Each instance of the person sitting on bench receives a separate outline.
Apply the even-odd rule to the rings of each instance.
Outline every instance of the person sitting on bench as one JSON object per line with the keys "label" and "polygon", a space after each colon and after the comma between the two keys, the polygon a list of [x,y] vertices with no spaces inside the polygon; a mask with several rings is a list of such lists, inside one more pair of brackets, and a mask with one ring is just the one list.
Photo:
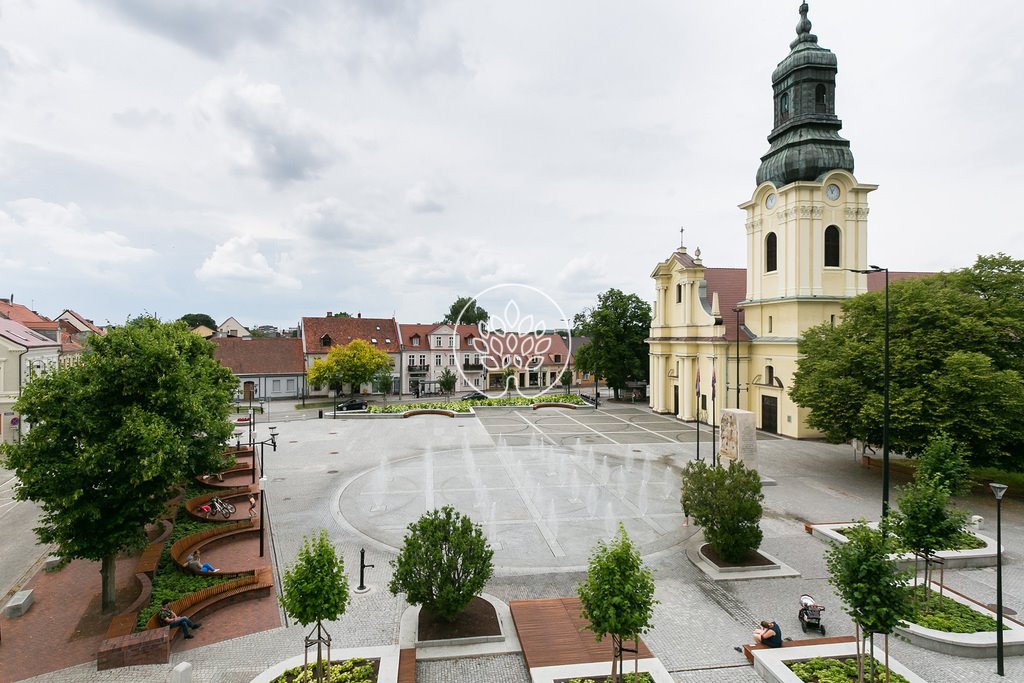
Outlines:
{"label": "person sitting on bench", "polygon": [[[775,621],[760,621],[760,628],[754,631],[753,638],[755,645],[762,645],[769,648],[779,648],[783,646],[783,639],[781,633],[781,629]],[[737,652],[742,652],[742,647],[738,646],[734,647]]]}
{"label": "person sitting on bench", "polygon": [[190,634],[190,629],[199,629],[201,625],[184,616],[178,616],[169,606],[170,600],[166,599],[161,602],[161,608],[158,613],[157,618],[160,623],[171,628],[176,627],[180,627],[186,640],[195,637]]}
{"label": "person sitting on bench", "polygon": [[205,562],[203,562],[200,556],[200,552],[197,550],[186,558],[186,565],[193,571],[199,573],[212,573],[219,572],[220,570]]}

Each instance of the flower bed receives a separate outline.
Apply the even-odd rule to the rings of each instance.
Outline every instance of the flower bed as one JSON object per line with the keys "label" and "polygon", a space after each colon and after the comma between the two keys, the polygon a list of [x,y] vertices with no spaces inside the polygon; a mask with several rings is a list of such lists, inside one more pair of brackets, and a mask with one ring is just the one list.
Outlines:
{"label": "flower bed", "polygon": [[[330,676],[323,679],[329,683],[376,683],[378,678],[379,660],[368,660],[360,658],[355,658],[343,661],[332,661],[330,667]],[[301,666],[293,667],[274,679],[272,683],[310,683],[317,680],[315,673],[315,661],[308,668]]]}
{"label": "flower bed", "polygon": [[[912,589],[916,593],[915,612],[909,620],[924,627],[950,633],[997,632],[997,623],[995,619],[949,597],[937,594],[922,584]],[[1004,630],[1009,630],[1008,626],[1004,625]],[[927,612],[925,603],[927,597]]]}
{"label": "flower bed", "polygon": [[[610,683],[612,679],[609,677],[579,677],[575,678],[554,680],[554,683]],[[635,679],[635,683],[654,683],[654,680],[649,673],[641,672]],[[624,683],[634,683],[634,674],[631,672],[620,675],[620,680]],[[628,663],[624,661],[624,665]]]}
{"label": "flower bed", "polygon": [[[971,532],[965,532],[956,545],[975,547],[936,551],[935,556],[943,560],[946,568],[970,568],[995,566],[997,561],[996,544],[995,540],[984,535]],[[809,530],[812,535],[822,540],[842,543],[846,542],[845,530],[856,525],[853,521],[844,523],[809,524]],[[903,568],[912,568],[915,563],[915,556],[911,553],[894,552],[892,556]],[[872,528],[877,528],[877,523],[871,522],[867,525]],[[973,536],[974,540],[966,539]]]}
{"label": "flower bed", "polygon": [[[803,661],[786,663],[790,669],[803,683],[855,683],[858,679],[858,668],[856,658],[823,658],[819,657]],[[868,683],[882,683],[886,681],[884,663],[876,661],[876,677],[872,680],[870,676],[870,663],[867,659],[864,663],[865,679]],[[907,679],[900,675],[890,671],[889,683],[908,683]]]}
{"label": "flower bed", "polygon": [[372,405],[368,407],[368,412],[374,414],[380,414],[403,413],[414,410],[446,410],[458,413],[469,413],[472,407],[506,407],[531,406],[537,403],[558,403],[576,405],[585,405],[584,400],[577,394],[561,394],[557,395],[532,397],[510,397],[464,401],[430,402],[411,403],[384,405]]}

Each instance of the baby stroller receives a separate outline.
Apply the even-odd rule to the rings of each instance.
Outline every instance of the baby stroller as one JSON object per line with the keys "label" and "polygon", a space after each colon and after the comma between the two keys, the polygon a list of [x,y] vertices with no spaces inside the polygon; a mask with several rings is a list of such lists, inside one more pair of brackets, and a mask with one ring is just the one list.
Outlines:
{"label": "baby stroller", "polygon": [[807,594],[800,595],[800,608],[798,612],[798,617],[800,621],[802,630],[805,634],[809,628],[818,629],[823,637],[826,632],[826,628],[821,622],[821,613],[825,610],[824,606],[818,605],[813,598],[813,597]]}

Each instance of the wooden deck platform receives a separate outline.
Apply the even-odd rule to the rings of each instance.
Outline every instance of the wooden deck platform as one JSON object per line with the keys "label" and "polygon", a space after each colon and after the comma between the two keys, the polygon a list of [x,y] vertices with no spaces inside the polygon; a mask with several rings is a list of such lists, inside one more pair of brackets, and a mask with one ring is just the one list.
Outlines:
{"label": "wooden deck platform", "polygon": [[[554,598],[509,602],[510,608],[522,649],[527,668],[599,662],[611,662],[612,654],[611,638],[607,637],[600,641],[595,640],[595,633],[586,629],[588,622],[581,615],[581,606],[578,598]],[[639,658],[648,658],[653,656],[642,640],[638,644]],[[624,646],[631,647],[632,643],[627,641]]]}

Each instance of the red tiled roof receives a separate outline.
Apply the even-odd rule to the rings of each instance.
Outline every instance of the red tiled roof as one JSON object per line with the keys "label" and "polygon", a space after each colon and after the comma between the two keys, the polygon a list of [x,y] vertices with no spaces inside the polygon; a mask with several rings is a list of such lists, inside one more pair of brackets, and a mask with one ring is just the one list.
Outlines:
{"label": "red tiled roof", "polygon": [[237,375],[301,374],[305,372],[305,367],[301,340],[296,338],[255,338],[221,337],[210,340],[216,345],[214,356],[219,362]]}
{"label": "red tiled roof", "polygon": [[325,335],[329,335],[333,345],[345,345],[354,339],[362,339],[373,344],[373,339],[378,340],[374,345],[377,349],[389,353],[399,353],[400,347],[397,325],[394,319],[387,319],[340,317],[303,317],[302,322],[306,353],[317,354],[326,354],[330,349],[321,345],[321,338]]}
{"label": "red tiled roof", "polygon": [[71,309],[66,309],[64,312],[69,314],[95,334],[104,335],[107,333],[92,322],[94,321],[88,319]]}
{"label": "red tiled roof", "polygon": [[[404,324],[400,324],[402,337],[401,342],[408,349],[429,349],[429,333],[438,327],[436,324],[423,324],[419,323],[413,324]],[[412,340],[414,336],[419,336],[420,342],[418,346],[414,346]]]}
{"label": "red tiled roof", "polygon": [[26,348],[57,347],[58,343],[14,320],[4,318],[0,318],[0,336]]}
{"label": "red tiled roof", "polygon": [[0,300],[0,315],[11,320],[18,322],[32,330],[56,330],[58,326],[56,322],[38,314],[22,304],[13,304],[6,301]]}
{"label": "red tiled roof", "polygon": [[[710,309],[714,293],[718,293],[720,311],[722,320],[725,327],[725,339],[732,341],[736,341],[736,320],[737,314],[732,311],[738,302],[746,298],[746,268],[706,268],[704,272],[706,283],[706,299],[708,311]],[[751,339],[741,327],[740,332],[741,342]]]}

